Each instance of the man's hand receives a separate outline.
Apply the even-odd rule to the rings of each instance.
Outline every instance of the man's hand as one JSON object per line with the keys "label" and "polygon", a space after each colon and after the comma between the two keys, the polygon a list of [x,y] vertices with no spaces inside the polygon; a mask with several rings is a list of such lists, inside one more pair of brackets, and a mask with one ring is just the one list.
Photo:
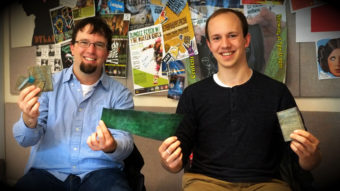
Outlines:
{"label": "man's hand", "polygon": [[19,97],[17,103],[19,107],[23,113],[23,119],[25,124],[30,128],[35,128],[37,123],[38,116],[40,115],[39,108],[40,104],[38,101],[39,98],[38,95],[41,90],[41,89],[33,85],[28,87],[27,87],[20,92]]}
{"label": "man's hand", "polygon": [[315,168],[321,161],[321,154],[319,149],[319,145],[320,143],[318,139],[309,132],[302,130],[295,130],[290,136],[292,140],[292,141],[290,145],[291,149],[298,155],[299,159],[299,163],[301,167],[305,170],[311,170]]}
{"label": "man's hand", "polygon": [[93,150],[96,151],[101,150],[106,153],[110,153],[114,152],[117,146],[117,143],[112,135],[102,120],[100,120],[96,132],[93,133],[88,137],[87,142],[88,146]]}
{"label": "man's hand", "polygon": [[178,138],[174,136],[172,137],[170,137],[165,140],[158,149],[161,157],[161,162],[164,168],[165,168],[169,171],[174,173],[180,171],[182,168],[182,157],[183,155],[181,151],[180,145],[180,141],[176,139]]}

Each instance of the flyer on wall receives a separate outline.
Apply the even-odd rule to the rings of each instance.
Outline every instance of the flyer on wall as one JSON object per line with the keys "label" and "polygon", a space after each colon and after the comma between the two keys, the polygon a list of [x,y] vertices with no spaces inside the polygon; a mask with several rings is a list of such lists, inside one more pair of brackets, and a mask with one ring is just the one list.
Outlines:
{"label": "flyer on wall", "polygon": [[113,33],[111,49],[109,53],[108,57],[104,64],[105,71],[109,76],[113,76],[119,78],[127,78],[127,59],[128,33],[131,14],[127,13],[117,13],[115,14],[104,14],[100,16],[105,20],[108,25],[112,29]]}
{"label": "flyer on wall", "polygon": [[162,28],[160,24],[151,26],[129,31],[128,35],[129,37],[129,45],[130,57],[132,69],[133,83],[134,91],[135,95],[147,94],[165,91],[168,89],[169,80],[167,75],[161,72],[161,67],[162,59],[164,56],[164,44]]}

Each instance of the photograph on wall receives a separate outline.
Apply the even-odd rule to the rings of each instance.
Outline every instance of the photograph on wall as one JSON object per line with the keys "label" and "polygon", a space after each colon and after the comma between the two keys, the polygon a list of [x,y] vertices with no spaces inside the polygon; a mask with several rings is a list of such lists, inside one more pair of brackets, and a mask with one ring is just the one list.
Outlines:
{"label": "photograph on wall", "polygon": [[340,78],[340,38],[336,38],[334,39],[323,39],[319,40],[316,42],[317,60],[318,78],[319,80],[326,79],[331,79]]}
{"label": "photograph on wall", "polygon": [[134,90],[135,95],[139,95],[143,94],[154,93],[167,90],[169,81],[168,76],[163,74],[161,71],[161,67],[162,59],[164,56],[164,45],[162,28],[160,24],[156,25],[130,31],[129,32],[129,38],[130,58],[132,69],[133,82]]}

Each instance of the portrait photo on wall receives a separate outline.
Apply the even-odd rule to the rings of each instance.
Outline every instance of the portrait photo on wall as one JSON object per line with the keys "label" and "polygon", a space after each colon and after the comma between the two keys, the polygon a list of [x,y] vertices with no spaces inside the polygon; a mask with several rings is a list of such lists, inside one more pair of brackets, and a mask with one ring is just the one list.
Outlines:
{"label": "portrait photo on wall", "polygon": [[340,38],[337,38],[333,39],[322,39],[317,41],[316,44],[317,56],[317,60],[318,76],[319,80],[326,79],[331,79],[340,78]]}

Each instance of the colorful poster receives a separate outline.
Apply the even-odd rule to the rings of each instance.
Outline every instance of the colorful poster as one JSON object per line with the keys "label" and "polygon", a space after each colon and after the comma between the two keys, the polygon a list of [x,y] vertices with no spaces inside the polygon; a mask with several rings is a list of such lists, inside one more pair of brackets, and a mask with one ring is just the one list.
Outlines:
{"label": "colorful poster", "polygon": [[58,43],[66,40],[71,39],[72,35],[73,27],[73,22],[72,9],[68,7],[65,7],[61,6],[63,7],[59,7],[52,9],[50,9],[50,15],[53,31],[55,43]]}
{"label": "colorful poster", "polygon": [[118,13],[124,13],[124,0],[99,0],[98,2],[97,9],[97,13],[101,15],[103,14]]}
{"label": "colorful poster", "polygon": [[205,31],[205,24],[207,19],[205,18],[201,18],[203,19],[197,19],[193,20],[193,25],[194,27],[196,40],[199,54],[198,53],[198,57],[192,59],[198,60],[198,65],[200,69],[200,73],[197,76],[203,79],[207,77],[211,76],[218,71],[217,61],[216,60],[210,51],[208,46],[206,42]]}
{"label": "colorful poster", "polygon": [[199,81],[203,78],[201,74],[201,70],[199,58],[199,55],[193,55],[195,56],[191,56],[188,58],[181,60],[184,64],[186,73],[186,77],[188,85],[192,84]]}
{"label": "colorful poster", "polygon": [[129,34],[130,62],[131,60],[134,89],[135,95],[139,95],[143,94],[154,93],[167,90],[169,81],[167,75],[165,75],[160,71],[161,67],[162,59],[164,56],[164,48],[163,33],[162,28],[160,24],[155,25],[139,29],[129,31],[128,36]]}
{"label": "colorful poster", "polygon": [[110,50],[109,55],[105,63],[104,62],[105,72],[110,76],[118,77],[122,78],[126,78],[127,76],[127,62],[128,64],[127,54],[128,38],[123,39],[125,38],[118,39],[120,38],[113,38],[112,41],[111,52]]}
{"label": "colorful poster", "polygon": [[130,30],[132,30],[149,26],[152,26],[154,23],[151,12],[150,3],[148,0],[144,1],[136,0],[128,0],[130,1],[125,1],[125,13],[130,13],[131,15],[130,26]]}
{"label": "colorful poster", "polygon": [[249,26],[249,32],[251,35],[251,40],[249,48],[247,54],[248,65],[255,70],[264,74],[272,78],[284,83],[286,79],[287,41],[287,33],[286,16],[285,5],[244,5],[244,14],[246,15]]}
{"label": "colorful poster", "polygon": [[91,17],[95,16],[96,11],[95,8],[95,4],[94,0],[77,0],[76,7],[72,8],[73,15],[73,19],[75,20],[79,20],[84,18]]}
{"label": "colorful poster", "polygon": [[198,54],[191,18],[188,4],[186,2],[184,7],[175,11],[179,13],[177,14],[171,10],[175,9],[169,5],[176,7],[182,7],[180,6],[176,6],[168,3],[162,12],[159,18],[155,22],[155,24],[162,24],[163,33],[164,33],[165,52],[170,53],[172,57],[176,60],[180,60]]}
{"label": "colorful poster", "polygon": [[316,44],[316,48],[318,75],[319,80],[326,79],[331,79],[340,78],[340,38],[336,38],[334,39],[322,39],[317,41]]}
{"label": "colorful poster", "polygon": [[118,13],[116,14],[105,14],[101,16],[107,23],[111,28],[113,32],[113,36],[112,41],[111,50],[107,59],[105,63],[104,62],[105,72],[110,76],[126,78],[127,76],[127,66],[128,60],[127,58],[128,34],[130,19],[130,13]]}
{"label": "colorful poster", "polygon": [[60,44],[60,50],[61,56],[62,66],[63,70],[65,68],[69,68],[73,63],[73,56],[71,51],[70,44],[71,40],[67,40],[69,41],[65,41],[61,43]]}
{"label": "colorful poster", "polygon": [[167,97],[172,99],[179,100],[179,99],[183,92],[184,88],[184,84],[185,78],[184,76],[174,75],[170,75],[170,80],[168,93]]}

